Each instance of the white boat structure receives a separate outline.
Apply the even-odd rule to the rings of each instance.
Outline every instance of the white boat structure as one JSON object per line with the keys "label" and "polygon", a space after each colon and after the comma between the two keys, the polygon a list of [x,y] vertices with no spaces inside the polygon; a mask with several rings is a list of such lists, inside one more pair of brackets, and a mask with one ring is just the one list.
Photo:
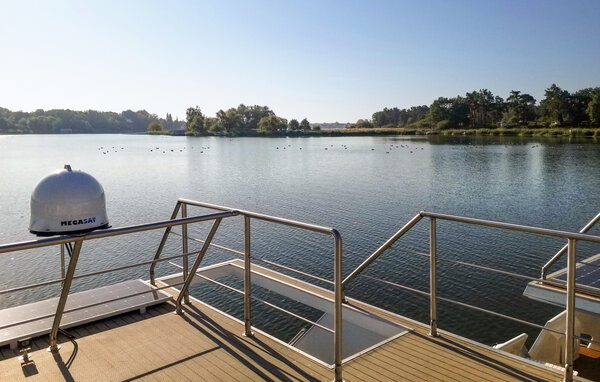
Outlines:
{"label": "white boat structure", "polygon": [[[40,248],[50,251],[60,248],[62,259],[61,276],[54,280],[2,290],[1,295],[57,284],[62,286],[60,297],[0,310],[0,380],[319,380],[352,381],[365,380],[548,381],[597,380],[600,369],[600,256],[576,263],[576,245],[579,240],[600,243],[600,237],[586,234],[587,228],[577,233],[421,211],[346,277],[342,275],[342,235],[335,229],[252,212],[185,199],[179,199],[169,220],[121,228],[102,228],[75,234],[65,231],[56,236],[23,242],[0,245],[0,255]],[[564,254],[567,258],[567,268],[547,276],[548,263],[539,279],[521,275],[513,276],[531,279],[525,294],[532,298],[564,307],[564,311],[542,326],[437,295],[437,243],[436,222],[440,220],[492,227],[566,239],[569,244],[552,259],[551,264]],[[345,288],[396,241],[423,219],[429,222],[430,236],[429,266],[430,288],[424,291],[386,282],[390,285],[429,297],[429,324],[424,324],[345,296]],[[324,279],[290,267],[263,260],[252,251],[252,221],[261,221],[330,236],[332,241],[331,256],[334,271],[331,279]],[[540,328],[540,334],[529,350],[525,346],[526,334],[493,347],[472,341],[438,328],[437,303],[442,300]],[[85,256],[86,244],[107,238],[162,229],[163,236],[155,251],[145,261],[87,273],[76,273],[78,257]],[[251,306],[261,303],[305,322],[306,326],[288,344],[256,328]],[[238,320],[191,295],[188,288],[195,284],[212,284],[243,296],[243,320]],[[72,280],[134,268],[148,267],[148,279],[127,281],[70,294]],[[256,286],[320,312],[318,320],[311,320],[252,294]],[[224,243],[213,243],[221,221],[243,219],[243,248],[235,249]],[[203,267],[203,261],[213,251],[227,251],[240,258]],[[175,274],[155,277],[156,264],[182,259],[182,264]],[[202,238],[189,236],[189,228],[213,222]],[[180,244],[181,253],[165,255],[165,245],[174,238]],[[222,278],[237,278],[244,287],[237,290]],[[325,288],[306,281],[312,278],[331,287]],[[191,241],[200,246],[199,250],[189,251]],[[189,214],[191,208],[210,213]],[[65,250],[71,255],[66,267]],[[508,273],[486,267],[491,272]],[[589,225],[600,220],[600,213]]]}

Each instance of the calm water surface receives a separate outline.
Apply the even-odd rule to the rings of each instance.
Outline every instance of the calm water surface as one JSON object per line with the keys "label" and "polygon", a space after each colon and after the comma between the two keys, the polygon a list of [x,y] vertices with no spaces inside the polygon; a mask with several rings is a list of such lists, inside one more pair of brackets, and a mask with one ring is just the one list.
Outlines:
{"label": "calm water surface", "polygon": [[[283,138],[200,138],[118,135],[0,136],[0,243],[34,239],[28,232],[30,193],[43,176],[67,163],[96,177],[105,189],[110,223],[115,227],[168,219],[179,196],[338,228],[343,237],[344,275],[348,273],[419,211],[424,210],[567,230],[578,230],[600,210],[600,149],[592,141],[564,142],[550,140],[447,138],[422,139],[398,137]],[[439,295],[543,324],[559,309],[521,297],[527,281],[456,265],[444,260],[458,260],[537,277],[541,267],[564,243],[560,240],[445,222],[438,222]],[[428,252],[428,223],[425,219],[348,286],[348,295],[425,322],[429,310],[426,298],[387,286],[372,278],[384,279],[428,291],[428,259],[419,254]],[[276,261],[322,277],[332,279],[332,239],[258,222],[253,225],[253,250],[256,257]],[[86,243],[78,267],[78,273],[151,259],[162,233],[156,232]],[[439,326],[487,343],[499,342],[525,331],[536,334],[527,327],[440,302]],[[0,285],[2,289],[60,277],[58,248],[0,255]],[[257,306],[255,323],[260,327],[280,331],[286,340],[302,325]],[[193,291],[234,315],[241,315],[240,299],[209,286],[196,287]],[[148,267],[76,281],[75,291],[135,277],[148,278]],[[243,249],[241,220],[225,221],[214,242]],[[41,288],[3,296],[0,303],[4,307],[56,295],[57,288]],[[313,319],[319,314],[284,300],[279,295],[257,290],[264,298],[277,301]],[[229,260],[231,255],[217,250],[207,253],[206,264]],[[600,251],[583,243],[578,246],[580,259]],[[180,239],[173,236],[166,251],[174,255],[180,250]],[[196,237],[206,235],[206,224],[191,230]],[[161,275],[178,271],[167,265],[161,265]]]}

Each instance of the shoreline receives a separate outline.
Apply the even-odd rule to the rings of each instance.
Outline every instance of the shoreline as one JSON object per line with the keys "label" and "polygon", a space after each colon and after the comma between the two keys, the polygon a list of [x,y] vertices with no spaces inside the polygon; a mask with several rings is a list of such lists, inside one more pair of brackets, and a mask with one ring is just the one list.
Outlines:
{"label": "shoreline", "polygon": [[[558,128],[493,128],[471,129],[454,129],[442,130],[407,128],[372,128],[350,129],[332,129],[312,131],[284,131],[271,133],[257,132],[241,134],[215,134],[201,135],[197,137],[261,137],[268,138],[291,137],[325,137],[348,136],[392,136],[396,135],[413,136],[469,136],[516,137],[550,137],[569,138],[573,137],[582,138],[600,138],[600,128],[590,128],[570,127]],[[16,133],[0,134],[0,136],[41,135],[93,135],[98,134],[102,135],[111,134],[142,135],[181,136],[193,137],[193,135],[137,132],[112,132],[108,133],[100,132],[92,132],[88,133],[52,133],[48,134],[30,133]]]}
{"label": "shoreline", "polygon": [[[564,128],[497,128],[491,129],[487,128],[477,129],[457,129],[439,130],[425,129],[403,128],[385,128],[351,129],[326,130],[311,132],[303,132],[295,133],[291,132],[281,133],[281,135],[294,136],[292,135],[304,136],[368,136],[387,135],[444,136],[513,136],[534,137],[538,136],[545,137],[586,137],[595,138],[600,137],[600,128],[586,128],[566,127]],[[280,134],[272,134],[276,136]]]}

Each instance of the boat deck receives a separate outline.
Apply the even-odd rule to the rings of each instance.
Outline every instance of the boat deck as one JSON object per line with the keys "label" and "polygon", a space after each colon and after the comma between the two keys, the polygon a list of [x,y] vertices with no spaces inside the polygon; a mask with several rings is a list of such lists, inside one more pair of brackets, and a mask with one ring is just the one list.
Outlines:
{"label": "boat deck", "polygon": [[[576,287],[578,292],[582,293],[586,293],[596,297],[600,297],[600,254],[596,255],[586,259],[577,264],[576,275]],[[563,269],[556,272],[548,277],[551,280],[563,284],[563,289],[566,289],[567,275],[567,269]]]}
{"label": "boat deck", "polygon": [[[600,253],[578,263],[575,274],[576,278],[575,291],[576,295],[575,304],[576,308],[596,315],[600,315]],[[530,298],[565,308],[567,271],[566,268],[548,275],[547,279],[553,282],[553,284],[545,283],[541,281],[532,281],[528,283],[524,295]]]}
{"label": "boat deck", "polygon": [[[197,302],[187,307],[185,316],[175,316],[172,302],[149,308],[145,314],[131,313],[69,330],[76,337],[72,342],[63,337],[62,348],[58,354],[47,352],[47,338],[40,338],[33,342],[32,364],[22,368],[15,352],[6,347],[1,348],[0,381],[76,381],[99,380],[107,381],[136,380],[160,381],[171,380],[224,380],[241,381],[252,380],[331,381],[333,376],[332,370],[259,333],[252,338],[242,337],[243,325]],[[380,347],[345,364],[343,372],[346,381],[382,380],[433,381],[561,381],[561,373],[514,359],[443,334],[440,338],[430,338],[421,330],[417,330]]]}
{"label": "boat deck", "polygon": [[[328,381],[333,380],[333,369],[307,357],[267,335],[257,331],[252,338],[242,336],[244,324],[192,298],[191,305],[184,305],[185,315],[176,315],[173,301],[146,308],[146,313],[128,313],[69,329],[72,339],[59,335],[62,347],[59,353],[47,352],[47,337],[39,337],[32,342],[32,363],[21,367],[17,351],[5,346],[0,349],[0,381],[85,381],[90,380],[119,381],[146,380],[150,381],[183,380],[245,381],[249,380]],[[345,363],[342,371],[345,381],[384,380],[423,381],[562,381],[562,371],[509,355],[441,331],[438,338],[427,336],[428,326],[411,321],[350,299],[350,303],[358,308],[373,312],[414,330]],[[253,271],[280,278],[289,283],[295,282],[304,287],[311,285],[264,268],[253,266]],[[327,295],[328,291],[313,286],[312,292]],[[169,293],[176,295],[176,290],[166,289]]]}

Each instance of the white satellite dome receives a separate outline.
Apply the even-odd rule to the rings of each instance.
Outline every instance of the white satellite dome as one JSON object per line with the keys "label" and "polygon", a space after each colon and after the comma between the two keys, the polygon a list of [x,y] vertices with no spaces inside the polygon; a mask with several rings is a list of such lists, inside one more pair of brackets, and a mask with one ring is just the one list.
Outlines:
{"label": "white satellite dome", "polygon": [[74,234],[88,232],[96,229],[109,227],[106,211],[104,190],[98,181],[90,175],[81,171],[73,171],[69,165],[65,165],[64,169],[55,171],[42,179],[31,194],[31,205],[30,232],[42,236]]}

